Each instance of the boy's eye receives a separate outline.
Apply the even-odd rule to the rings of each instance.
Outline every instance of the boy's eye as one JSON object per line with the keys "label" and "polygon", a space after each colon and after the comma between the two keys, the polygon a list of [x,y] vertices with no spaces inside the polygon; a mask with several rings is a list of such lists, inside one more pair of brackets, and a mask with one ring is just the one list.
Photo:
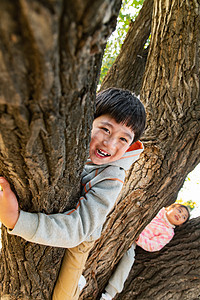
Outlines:
{"label": "boy's eye", "polygon": [[122,137],[120,139],[124,142],[128,143],[127,139]]}
{"label": "boy's eye", "polygon": [[109,133],[109,130],[107,128],[103,127],[102,128],[104,131]]}

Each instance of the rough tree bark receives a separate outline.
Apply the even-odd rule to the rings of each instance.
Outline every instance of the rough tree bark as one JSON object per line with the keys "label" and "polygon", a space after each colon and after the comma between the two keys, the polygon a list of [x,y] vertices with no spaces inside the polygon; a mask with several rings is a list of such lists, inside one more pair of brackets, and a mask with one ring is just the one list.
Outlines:
{"label": "rough tree bark", "polygon": [[200,270],[200,252],[199,248],[200,234],[200,217],[193,219],[188,223],[178,228],[177,227],[175,236],[169,244],[164,247],[161,251],[152,253],[144,251],[141,247],[136,247],[136,260],[133,266],[128,279],[126,282],[124,291],[118,295],[115,299],[121,299],[126,300],[130,299],[141,300],[147,300],[151,299],[160,300],[183,300],[200,299],[200,278],[199,274]]}
{"label": "rough tree bark", "polygon": [[[118,1],[44,1],[6,1],[0,0],[0,45],[1,53],[0,76],[1,90],[0,103],[1,131],[0,135],[1,143],[0,163],[1,173],[10,179],[19,197],[21,207],[30,211],[56,212],[72,206],[76,201],[81,169],[87,154],[94,96],[102,52],[106,39],[113,27],[119,5]],[[199,64],[199,1],[175,1],[154,0],[154,7],[151,44],[141,94],[141,98],[146,107],[148,116],[146,133],[143,139],[146,151],[127,177],[127,183],[121,195],[121,200],[107,220],[104,234],[89,258],[86,273],[89,282],[82,297],[96,299],[97,295],[104,287],[114,267],[136,236],[154,216],[160,207],[173,202],[186,176],[199,162]],[[14,299],[49,299],[62,255],[62,250],[29,244],[18,238],[10,238],[3,229],[3,248],[1,253],[0,296],[7,294]],[[123,82],[118,83],[111,79],[109,84],[131,89],[135,87],[134,68],[129,78],[132,83],[128,86]],[[131,66],[133,61],[128,57],[119,64]],[[199,238],[195,245],[199,247]]]}
{"label": "rough tree bark", "polygon": [[[58,212],[74,206],[77,201],[79,194],[80,176],[83,164],[87,157],[94,106],[95,94],[103,51],[107,39],[114,28],[121,3],[120,0],[111,1],[101,0],[94,1],[86,0],[75,0],[71,1],[57,0],[30,1],[26,0],[0,0],[0,7],[0,153],[0,174],[8,178],[18,196],[21,209],[29,211],[42,211],[48,213]],[[63,253],[62,249],[41,246],[28,243],[17,237],[9,236],[4,228],[2,228],[2,247],[0,259],[0,299],[49,299],[54,285]]]}
{"label": "rough tree bark", "polygon": [[102,83],[100,90],[101,90],[111,87],[109,86],[123,87],[132,91],[137,95],[139,95],[141,90],[143,73],[144,73],[146,63],[149,47],[145,48],[146,43],[151,31],[151,26],[153,6],[153,0],[145,0],[141,10],[135,21],[130,23],[129,30],[127,34],[124,42],[121,48],[120,53],[113,64],[109,70]]}
{"label": "rough tree bark", "polygon": [[[96,245],[88,260],[85,272],[88,283],[82,294],[81,299],[98,299],[121,256],[129,247],[137,236],[156,214],[160,208],[174,202],[181,187],[187,175],[200,162],[200,101],[199,86],[200,70],[199,66],[200,52],[200,1],[154,0],[154,6],[151,30],[152,36],[140,95],[147,112],[147,126],[143,140],[145,147],[144,153],[139,161],[133,167],[131,171],[127,176],[127,181],[121,194],[118,203],[108,218],[101,238]],[[122,80],[115,81],[115,70],[121,71],[132,64],[132,59],[129,55],[124,60],[123,56],[125,49],[134,49],[134,44],[127,38],[123,46],[122,58],[119,57],[115,63],[115,67],[105,80],[106,86],[116,86],[127,89],[126,80],[123,81],[127,74],[120,73]],[[191,284],[187,288],[188,295],[195,287],[195,281],[190,275],[188,279]],[[176,291],[179,287],[177,283],[173,296],[169,295],[164,299],[176,299]],[[129,76],[129,86],[134,86],[135,82],[134,76]],[[193,245],[196,251],[200,244],[200,238]],[[134,299],[134,295],[129,292],[126,299]],[[140,290],[140,283],[134,288]],[[174,273],[174,282],[178,275]],[[196,288],[199,289],[198,282]],[[136,34],[139,35],[136,29]]]}

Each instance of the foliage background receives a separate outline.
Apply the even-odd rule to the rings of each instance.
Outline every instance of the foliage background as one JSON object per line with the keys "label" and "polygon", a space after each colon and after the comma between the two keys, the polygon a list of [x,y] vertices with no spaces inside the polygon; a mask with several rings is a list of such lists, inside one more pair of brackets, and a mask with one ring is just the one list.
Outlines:
{"label": "foliage background", "polygon": [[[135,20],[143,4],[144,0],[124,0],[119,14],[117,22],[117,26],[115,30],[110,37],[107,43],[102,63],[100,79],[99,84],[99,88],[101,84],[110,67],[111,67],[119,53],[125,38],[128,31],[130,22]],[[191,213],[191,217],[196,217],[200,215],[200,165],[198,165],[193,172],[188,175],[185,181],[184,185],[180,191],[177,200],[177,202],[181,203],[190,207]],[[150,41],[150,36],[149,38],[148,44]]]}
{"label": "foliage background", "polygon": [[117,27],[108,40],[106,48],[104,54],[101,70],[101,73],[99,85],[101,85],[103,79],[107,73],[107,72],[114,62],[119,53],[124,40],[126,35],[128,31],[130,22],[135,20],[141,8],[144,1],[145,0],[125,0],[122,2],[122,6],[117,20]]}

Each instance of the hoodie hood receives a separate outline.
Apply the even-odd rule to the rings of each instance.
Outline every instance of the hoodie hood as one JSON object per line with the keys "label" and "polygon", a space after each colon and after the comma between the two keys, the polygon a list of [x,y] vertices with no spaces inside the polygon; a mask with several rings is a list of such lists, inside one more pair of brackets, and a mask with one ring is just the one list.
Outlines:
{"label": "hoodie hood", "polygon": [[[120,159],[110,163],[106,164],[99,165],[99,168],[104,168],[108,166],[116,166],[122,168],[126,171],[130,169],[131,165],[137,160],[139,159],[140,154],[144,151],[144,147],[142,142],[138,140],[138,141],[132,144],[125,153]],[[97,166],[93,164],[89,158],[86,163],[86,165],[88,165],[93,166],[91,165]]]}
{"label": "hoodie hood", "polygon": [[114,162],[110,163],[110,165],[113,165],[121,167],[125,170],[129,170],[131,166],[135,161],[139,159],[140,154],[144,151],[144,147],[141,141],[138,141],[136,142],[130,146],[123,156],[118,160]]}

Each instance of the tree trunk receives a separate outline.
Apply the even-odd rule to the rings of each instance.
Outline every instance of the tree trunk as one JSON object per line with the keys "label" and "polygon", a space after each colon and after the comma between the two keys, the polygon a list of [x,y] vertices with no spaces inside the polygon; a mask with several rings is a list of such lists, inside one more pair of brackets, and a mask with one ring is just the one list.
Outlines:
{"label": "tree trunk", "polygon": [[[200,161],[200,125],[199,121],[200,115],[200,96],[199,91],[200,65],[200,12],[199,1],[178,1],[154,0],[154,6],[151,30],[151,41],[140,95],[147,112],[147,126],[143,139],[145,150],[139,161],[135,163],[128,175],[126,183],[121,194],[117,205],[107,219],[102,236],[91,253],[87,263],[85,273],[88,283],[82,294],[81,299],[98,299],[119,260],[138,235],[156,214],[161,207],[171,204],[176,200],[178,192],[183,184],[187,175]],[[124,78],[128,75],[121,73],[122,80],[116,83],[114,71],[113,83],[111,79],[112,72],[109,72],[109,85],[123,88],[127,88]],[[132,60],[128,55],[125,59],[121,59],[120,70],[126,69],[125,65],[131,68]],[[129,49],[136,45],[126,38],[123,49]],[[198,249],[200,244],[199,238],[191,247]],[[188,294],[195,289],[193,281],[188,289]],[[134,299],[134,295],[129,291],[126,299]],[[176,299],[176,290],[173,296],[165,299]],[[174,282],[178,275],[174,273]],[[197,283],[196,289],[200,288]],[[158,285],[157,291],[161,290]],[[130,80],[134,80],[130,75]]]}
{"label": "tree trunk", "polygon": [[[115,27],[116,20],[121,4],[120,0],[109,2],[104,0],[92,1],[66,1],[60,0],[56,1],[0,0],[0,83],[1,87],[0,96],[0,173],[8,179],[18,196],[21,208],[28,211],[52,213],[71,208],[75,205],[79,196],[80,176],[84,162],[87,158],[91,126],[93,118],[95,93],[98,80],[103,52],[107,38]],[[2,230],[2,247],[0,259],[0,299],[49,299],[56,279],[63,253],[62,249],[41,246],[26,242],[20,238],[8,235],[4,227]]]}
{"label": "tree trunk", "polygon": [[152,253],[144,251],[141,247],[136,247],[136,259],[131,271],[123,292],[118,295],[115,299],[121,299],[126,300],[130,299],[141,300],[147,300],[151,299],[160,300],[167,300],[171,299],[176,300],[183,300],[200,299],[200,279],[199,275],[200,271],[200,252],[199,248],[200,240],[200,217],[192,220],[188,223],[176,229],[176,234],[170,243],[164,247],[161,251]]}
{"label": "tree trunk", "polygon": [[[58,212],[73,206],[78,198],[77,188],[79,184],[82,167],[88,153],[89,136],[92,120],[95,92],[103,49],[107,38],[113,28],[121,1],[108,2],[104,1],[50,1],[0,0],[0,63],[0,74],[1,92],[0,97],[1,143],[0,162],[1,174],[7,177],[18,195],[21,208],[30,211]],[[85,299],[96,299],[105,286],[118,261],[136,237],[162,206],[174,202],[186,176],[200,161],[199,108],[199,59],[200,55],[199,20],[199,3],[191,0],[181,2],[177,0],[154,0],[154,6],[151,43],[142,86],[141,98],[147,109],[147,128],[144,136],[145,152],[129,173],[118,204],[108,218],[102,236],[91,253],[86,267],[87,285],[81,297]],[[57,274],[63,251],[59,249],[30,244],[19,238],[9,236],[3,227],[3,247],[1,253],[0,291],[1,299],[5,299],[6,295],[11,299],[49,299]],[[120,73],[120,78],[127,78],[127,72],[132,69],[128,79],[133,80],[130,86],[128,80],[123,81],[110,78],[109,86],[118,86],[123,88],[136,89],[134,64],[138,61],[128,53],[126,58],[120,61],[120,67],[124,72]],[[134,30],[141,42],[137,44],[142,54],[144,44],[149,32],[144,37]],[[127,38],[124,48],[135,49],[136,45]],[[198,289],[192,278],[187,294]],[[199,239],[189,248],[198,249]],[[134,299],[131,290],[127,299]],[[134,56],[140,55],[136,48]],[[139,22],[141,31],[145,28]],[[158,285],[157,293],[161,290]],[[174,281],[178,275],[174,274]]]}
{"label": "tree trunk", "polygon": [[104,79],[101,86],[101,90],[108,88],[114,85],[116,87],[123,87],[132,91],[139,96],[142,84],[142,79],[144,72],[148,53],[149,47],[145,48],[146,43],[151,31],[151,26],[153,6],[153,0],[146,0],[143,5],[141,10],[135,21],[130,23],[129,30],[127,34],[124,42],[121,48],[120,54],[119,54],[111,68],[109,69],[108,73]]}

